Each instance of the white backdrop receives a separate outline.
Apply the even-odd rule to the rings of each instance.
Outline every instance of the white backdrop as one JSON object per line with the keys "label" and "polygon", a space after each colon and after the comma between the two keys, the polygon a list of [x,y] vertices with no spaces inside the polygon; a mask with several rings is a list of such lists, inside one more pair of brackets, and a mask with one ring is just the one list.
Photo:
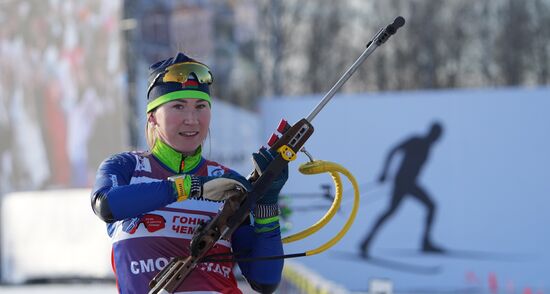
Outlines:
{"label": "white backdrop", "polygon": [[73,190],[56,190],[37,192],[16,192],[5,195],[2,199],[1,210],[1,238],[2,283],[19,283],[34,279],[60,279],[83,278],[109,279],[113,278],[110,262],[111,246],[105,224],[93,214],[90,203],[90,189],[75,189]]}

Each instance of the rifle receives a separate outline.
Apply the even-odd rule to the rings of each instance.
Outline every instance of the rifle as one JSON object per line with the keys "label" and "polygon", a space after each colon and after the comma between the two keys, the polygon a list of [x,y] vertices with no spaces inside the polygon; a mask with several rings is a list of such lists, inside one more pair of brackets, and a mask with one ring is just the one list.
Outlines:
{"label": "rifle", "polygon": [[405,22],[404,18],[400,16],[395,19],[393,23],[379,30],[375,36],[367,45],[365,50],[327,93],[306,118],[302,118],[292,126],[283,119],[276,130],[283,136],[272,135],[268,143],[271,151],[275,151],[277,155],[260,175],[253,171],[248,179],[252,182],[252,190],[247,192],[235,187],[231,196],[225,202],[221,211],[211,220],[197,229],[190,243],[190,255],[186,257],[176,257],[160,272],[151,281],[149,294],[160,293],[173,293],[198,264],[217,241],[232,234],[247,217],[253,204],[262,197],[280,172],[292,161],[296,158],[296,152],[305,151],[302,147],[315,130],[311,123],[315,117],[371,53],[397,31]]}

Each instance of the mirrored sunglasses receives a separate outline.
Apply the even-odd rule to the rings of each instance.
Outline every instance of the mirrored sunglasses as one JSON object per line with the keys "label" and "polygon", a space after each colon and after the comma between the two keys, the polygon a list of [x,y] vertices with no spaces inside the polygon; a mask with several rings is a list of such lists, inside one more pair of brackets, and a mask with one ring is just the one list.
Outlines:
{"label": "mirrored sunglasses", "polygon": [[175,64],[168,67],[162,72],[157,75],[151,83],[148,88],[147,94],[149,95],[150,91],[159,79],[161,75],[164,75],[161,81],[165,83],[172,82],[185,83],[188,79],[190,74],[194,74],[197,79],[199,83],[206,84],[210,84],[214,81],[211,73],[208,67],[202,64],[194,62],[184,62]]}

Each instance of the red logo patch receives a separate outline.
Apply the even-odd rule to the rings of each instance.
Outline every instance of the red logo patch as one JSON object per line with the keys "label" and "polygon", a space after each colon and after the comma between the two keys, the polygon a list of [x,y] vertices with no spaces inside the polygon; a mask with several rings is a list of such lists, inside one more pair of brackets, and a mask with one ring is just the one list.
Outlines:
{"label": "red logo patch", "polygon": [[182,83],[182,88],[197,88],[199,85],[197,81],[193,80],[188,80]]}

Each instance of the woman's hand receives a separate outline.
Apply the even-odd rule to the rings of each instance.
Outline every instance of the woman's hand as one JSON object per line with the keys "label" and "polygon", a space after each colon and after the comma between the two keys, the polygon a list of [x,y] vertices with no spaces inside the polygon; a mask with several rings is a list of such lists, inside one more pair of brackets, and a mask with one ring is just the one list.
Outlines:
{"label": "woman's hand", "polygon": [[247,179],[236,173],[226,173],[218,177],[210,176],[180,175],[169,177],[168,179],[174,182],[174,187],[177,194],[177,201],[183,201],[189,199],[198,199],[203,198],[215,201],[223,201],[230,197],[233,193],[227,193],[234,190],[238,187],[244,191],[249,191],[251,186]]}
{"label": "woman's hand", "polygon": [[[257,202],[257,204],[277,204],[278,202],[279,194],[282,189],[288,178],[288,165],[285,165],[285,168],[277,175],[275,179],[267,190],[265,194]],[[277,154],[263,147],[257,152],[252,154],[253,160],[255,167],[256,172],[259,176],[266,169],[270,162],[274,159]]]}

